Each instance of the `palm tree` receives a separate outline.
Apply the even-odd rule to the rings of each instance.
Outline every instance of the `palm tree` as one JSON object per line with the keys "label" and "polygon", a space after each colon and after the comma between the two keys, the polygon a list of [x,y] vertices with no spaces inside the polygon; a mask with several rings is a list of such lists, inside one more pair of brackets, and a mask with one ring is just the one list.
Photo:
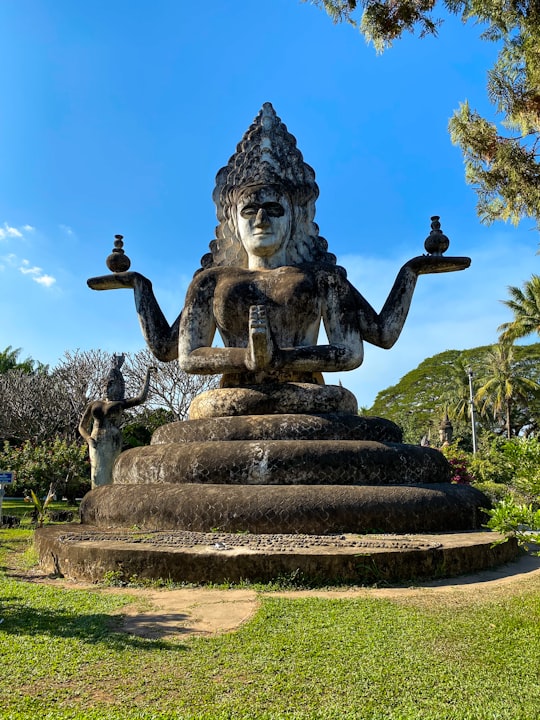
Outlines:
{"label": "palm tree", "polygon": [[2,351],[0,351],[0,375],[11,370],[18,369],[30,373],[33,369],[34,361],[30,358],[28,358],[21,363],[18,360],[21,350],[20,348],[13,348],[12,346],[8,346]]}
{"label": "palm tree", "polygon": [[533,274],[530,279],[523,284],[523,288],[507,287],[511,298],[502,302],[511,309],[514,315],[514,320],[503,324],[498,328],[500,334],[500,341],[505,342],[528,336],[533,333],[540,333],[540,276]]}
{"label": "palm tree", "polygon": [[454,420],[465,422],[470,418],[470,402],[469,383],[467,369],[467,363],[463,357],[458,357],[453,364],[447,368],[447,377],[450,381],[447,390],[442,394],[440,399],[444,404],[444,408]]}
{"label": "palm tree", "polygon": [[508,343],[498,343],[488,352],[485,359],[485,370],[484,383],[476,393],[476,400],[480,405],[481,414],[492,413],[494,419],[500,419],[504,424],[508,439],[512,437],[512,411],[516,402],[540,393],[540,385],[535,381],[519,374],[515,359],[513,346]]}

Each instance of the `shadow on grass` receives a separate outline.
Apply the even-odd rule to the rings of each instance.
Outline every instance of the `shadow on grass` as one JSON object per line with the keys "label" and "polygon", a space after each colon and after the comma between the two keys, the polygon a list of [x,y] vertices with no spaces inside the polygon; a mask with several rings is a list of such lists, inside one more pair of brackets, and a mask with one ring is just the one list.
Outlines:
{"label": "shadow on grass", "polygon": [[38,609],[30,607],[25,597],[11,596],[7,602],[0,594],[0,634],[23,636],[47,636],[59,638],[72,638],[95,644],[102,643],[115,650],[135,649],[148,650],[164,649],[169,650],[188,650],[186,645],[154,639],[145,639],[123,633],[118,629],[123,617],[102,613],[69,613],[64,610]]}

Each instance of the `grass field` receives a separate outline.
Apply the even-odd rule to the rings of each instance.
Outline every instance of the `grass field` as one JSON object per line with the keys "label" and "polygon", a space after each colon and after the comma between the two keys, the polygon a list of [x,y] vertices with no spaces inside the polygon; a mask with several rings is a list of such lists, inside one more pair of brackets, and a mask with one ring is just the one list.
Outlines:
{"label": "grass field", "polygon": [[16,580],[9,569],[32,561],[30,530],[0,530],[0,649],[4,678],[0,704],[0,719],[30,718],[139,720],[254,718],[402,720],[533,720],[540,717],[540,575],[483,590],[463,588],[437,595],[421,592],[393,599],[364,598],[331,600],[311,597],[299,599],[278,598],[266,593],[254,618],[232,634],[208,638],[194,637],[178,641],[146,640],[118,632],[118,613],[135,598],[99,589],[79,590]]}
{"label": "grass field", "polygon": [[[21,498],[4,498],[2,504],[2,516],[14,516],[19,518],[22,527],[30,527],[32,524],[32,514],[33,506],[31,502],[26,502]],[[72,511],[76,518],[78,511],[78,506],[69,504],[64,501],[54,501],[46,508],[50,511]]]}

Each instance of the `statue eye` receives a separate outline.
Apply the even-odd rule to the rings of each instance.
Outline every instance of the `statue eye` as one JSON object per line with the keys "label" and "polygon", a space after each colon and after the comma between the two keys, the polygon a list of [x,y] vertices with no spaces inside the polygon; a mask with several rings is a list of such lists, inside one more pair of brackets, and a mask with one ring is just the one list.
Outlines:
{"label": "statue eye", "polygon": [[240,212],[240,215],[245,218],[253,217],[257,214],[259,207],[253,204],[249,204],[242,208]]}
{"label": "statue eye", "polygon": [[264,208],[269,216],[274,217],[282,217],[285,213],[283,206],[279,203],[265,203]]}

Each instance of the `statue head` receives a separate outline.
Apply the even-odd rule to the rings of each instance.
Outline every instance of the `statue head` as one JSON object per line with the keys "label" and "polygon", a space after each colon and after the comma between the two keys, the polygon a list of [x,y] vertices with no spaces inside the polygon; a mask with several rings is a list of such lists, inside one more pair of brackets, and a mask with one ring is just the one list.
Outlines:
{"label": "statue head", "polygon": [[236,203],[236,211],[232,217],[236,236],[249,257],[277,261],[278,265],[286,264],[288,246],[292,230],[292,204],[290,199],[281,187],[272,185],[262,185],[260,186],[248,186],[239,193]]}
{"label": "statue head", "polygon": [[[236,152],[218,173],[213,194],[219,224],[216,229],[216,238],[210,245],[211,253],[202,258],[203,267],[226,265],[248,267],[248,254],[281,251],[285,264],[296,265],[304,262],[323,261],[335,264],[335,257],[327,252],[327,243],[318,233],[318,227],[314,222],[315,206],[318,190],[313,169],[305,163],[293,137],[278,117],[270,103],[266,102],[238,145]],[[259,213],[259,225],[255,225]]]}
{"label": "statue head", "polygon": [[125,382],[121,371],[121,367],[125,359],[125,354],[118,355],[114,354],[111,361],[112,365],[104,385],[104,394],[107,401],[116,401],[123,400],[125,396]]}

